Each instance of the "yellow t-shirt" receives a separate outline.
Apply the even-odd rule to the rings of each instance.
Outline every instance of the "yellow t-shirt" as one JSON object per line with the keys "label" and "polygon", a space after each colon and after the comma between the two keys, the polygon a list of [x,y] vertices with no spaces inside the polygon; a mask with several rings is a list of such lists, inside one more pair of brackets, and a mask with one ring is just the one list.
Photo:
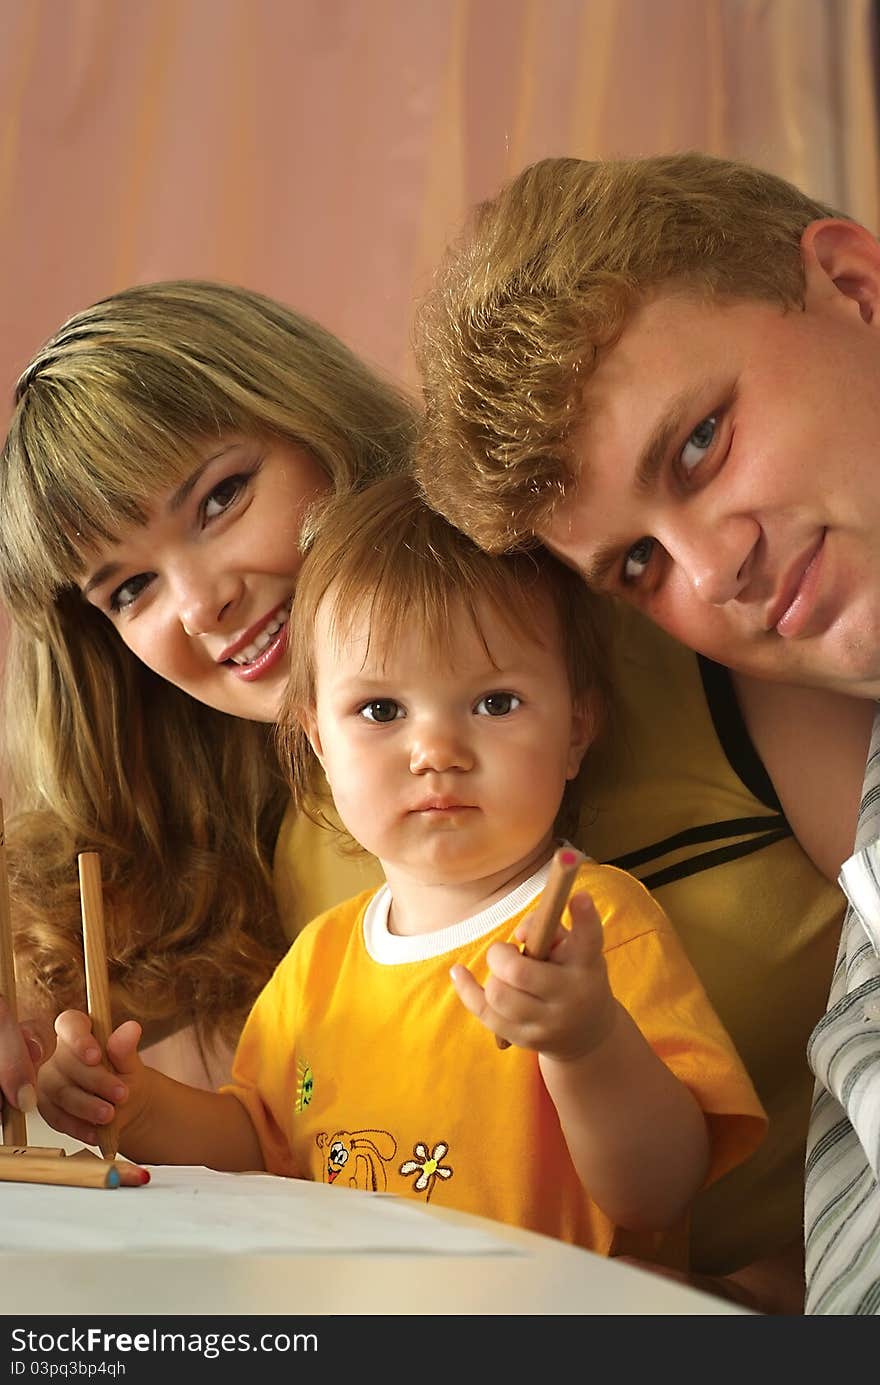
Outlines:
{"label": "yellow t-shirt", "polygon": [[[511,939],[516,925],[547,879],[546,867],[502,901],[470,919],[430,935],[397,938],[386,930],[388,890],[365,892],[317,918],[302,932],[258,999],[243,1032],[234,1063],[232,1092],[246,1105],[257,1131],[268,1170],[324,1182],[388,1192],[522,1226],[608,1254],[614,1245],[615,1227],[584,1191],[568,1154],[554,1107],[542,1082],[535,1053],[516,1048],[499,1050],[492,1035],[461,1005],[448,976],[453,960],[467,965],[482,985],[487,978],[486,952],[494,941]],[[591,863],[581,868],[574,888],[590,890],[603,922],[605,955],[611,987],[663,1062],[688,1086],[705,1112],[711,1142],[710,1183],[750,1154],[765,1132],[765,1119],[754,1089],[663,912],[641,885],[625,872]]]}
{"label": "yellow t-shirt", "polygon": [[[813,1083],[805,1061],[806,1039],[824,1009],[842,915],[842,895],[813,866],[792,836],[737,714],[726,676],[629,611],[623,611],[613,671],[621,705],[614,736],[601,751],[591,752],[582,827],[575,842],[598,860],[614,860],[646,882],[670,918],[716,1010],[743,1059],[771,1122],[766,1139],[749,1160],[699,1195],[693,1211],[691,1261],[696,1271],[725,1274],[802,1237],[804,1146]],[[333,833],[289,812],[282,826],[276,854],[276,888],[290,938],[310,919],[351,894],[381,883],[381,870],[372,858],[342,855]],[[724,744],[713,721],[701,667]],[[662,843],[680,837],[680,845],[663,849]]]}

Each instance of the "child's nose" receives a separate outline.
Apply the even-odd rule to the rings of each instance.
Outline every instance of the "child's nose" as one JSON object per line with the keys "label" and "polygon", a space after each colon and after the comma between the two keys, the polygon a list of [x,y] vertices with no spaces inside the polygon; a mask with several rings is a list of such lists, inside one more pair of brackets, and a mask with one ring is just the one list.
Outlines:
{"label": "child's nose", "polygon": [[473,767],[473,757],[465,737],[451,726],[434,723],[418,728],[411,747],[410,768],[413,774],[422,774],[430,772],[441,773],[453,770],[467,770]]}

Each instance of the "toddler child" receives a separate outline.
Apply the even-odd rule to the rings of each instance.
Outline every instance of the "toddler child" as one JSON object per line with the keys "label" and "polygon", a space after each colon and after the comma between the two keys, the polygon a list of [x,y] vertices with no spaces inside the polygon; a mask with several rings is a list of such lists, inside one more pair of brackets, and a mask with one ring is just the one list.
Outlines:
{"label": "toddler child", "polygon": [[139,1026],[130,1020],[111,1035],[104,1067],[85,1016],[68,1012],[58,1020],[59,1047],[39,1075],[51,1106],[100,1125],[118,1107],[121,1150],[140,1163],[202,1164],[228,1170],[255,1169],[399,1195],[507,1221],[606,1253],[624,1249],[658,1257],[663,1234],[679,1232],[696,1191],[751,1153],[763,1134],[765,1119],[752,1085],[662,910],[631,875],[586,861],[547,960],[524,956],[525,922],[547,879],[552,855],[576,816],[583,760],[607,713],[600,603],[573,573],[544,551],[488,556],[423,503],[411,479],[395,476],[327,502],[312,517],[291,620],[291,679],[279,723],[279,742],[300,806],[315,814],[327,785],[349,835],[382,863],[387,883],[322,914],[304,929],[258,998],[239,1040],[231,1085],[216,1093],[196,1091],[142,1065],[137,1053]]}

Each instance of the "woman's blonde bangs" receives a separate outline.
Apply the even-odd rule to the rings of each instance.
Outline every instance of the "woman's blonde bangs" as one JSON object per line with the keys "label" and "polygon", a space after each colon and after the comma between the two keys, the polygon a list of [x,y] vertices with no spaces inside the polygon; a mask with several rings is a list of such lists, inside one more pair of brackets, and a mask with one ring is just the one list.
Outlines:
{"label": "woman's blonde bangs", "polygon": [[0,474],[0,505],[4,518],[0,540],[0,576],[4,598],[16,613],[35,615],[52,603],[60,590],[76,582],[84,569],[87,550],[102,542],[112,541],[125,524],[146,522],[154,496],[182,481],[199,461],[198,446],[205,438],[238,429],[254,430],[254,421],[242,410],[234,410],[223,392],[177,365],[158,369],[156,359],[128,357],[113,371],[80,372],[74,382],[68,373],[56,380],[50,367],[29,389],[7,437]]}

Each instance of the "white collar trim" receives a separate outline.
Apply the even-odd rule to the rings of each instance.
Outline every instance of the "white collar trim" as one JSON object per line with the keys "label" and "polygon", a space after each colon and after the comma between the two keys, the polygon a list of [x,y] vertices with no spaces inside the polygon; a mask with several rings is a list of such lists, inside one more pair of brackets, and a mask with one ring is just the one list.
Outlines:
{"label": "white collar trim", "polygon": [[380,887],[367,904],[363,922],[364,941],[369,957],[382,965],[395,965],[428,960],[456,951],[490,933],[504,921],[527,907],[541,893],[549,876],[551,861],[549,861],[502,898],[475,915],[444,928],[424,934],[405,936],[391,934],[388,930],[388,919],[391,902],[391,892],[387,883]]}

